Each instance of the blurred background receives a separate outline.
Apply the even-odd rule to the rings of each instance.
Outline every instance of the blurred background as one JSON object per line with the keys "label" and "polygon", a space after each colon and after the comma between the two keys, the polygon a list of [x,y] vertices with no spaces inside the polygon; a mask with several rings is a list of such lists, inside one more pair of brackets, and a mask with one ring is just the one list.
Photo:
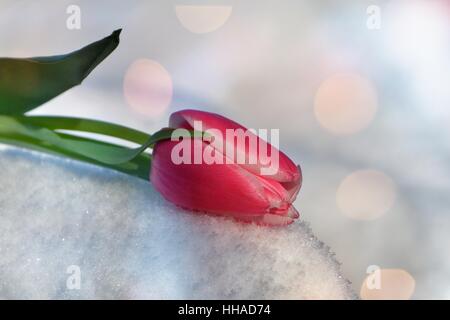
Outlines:
{"label": "blurred background", "polygon": [[[151,132],[165,126],[170,112],[189,107],[220,113],[251,128],[280,128],[281,149],[302,166],[304,177],[303,187],[295,204],[316,235],[335,252],[345,275],[362,298],[450,299],[450,155],[450,2],[446,0],[366,0],[278,1],[273,0],[219,1],[132,1],[97,0],[93,1],[42,1],[0,0],[0,56],[28,57],[67,53],[110,34],[114,29],[123,28],[120,46],[78,87],[58,97],[37,110],[35,114],[69,115],[107,120]],[[374,279],[368,274],[375,270],[381,277],[381,288],[373,291]]]}

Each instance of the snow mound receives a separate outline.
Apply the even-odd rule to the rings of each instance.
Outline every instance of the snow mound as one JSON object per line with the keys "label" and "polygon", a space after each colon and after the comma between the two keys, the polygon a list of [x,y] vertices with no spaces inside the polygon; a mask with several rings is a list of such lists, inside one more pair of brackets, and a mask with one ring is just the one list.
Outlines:
{"label": "snow mound", "polygon": [[8,147],[0,150],[0,299],[41,299],[155,299],[344,299],[355,298],[348,281],[340,275],[339,264],[329,249],[312,234],[306,223],[298,222],[284,228],[271,228],[239,223],[225,218],[194,214],[180,209],[167,202],[155,191],[150,183],[115,172],[79,162]]}

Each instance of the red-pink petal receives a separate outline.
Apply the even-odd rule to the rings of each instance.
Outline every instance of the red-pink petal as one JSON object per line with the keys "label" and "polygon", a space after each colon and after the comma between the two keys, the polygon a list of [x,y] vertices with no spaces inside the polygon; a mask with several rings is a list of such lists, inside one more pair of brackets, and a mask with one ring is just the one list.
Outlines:
{"label": "red-pink petal", "polygon": [[[173,147],[180,142],[167,140],[158,143],[154,148],[152,166],[150,178],[156,189],[168,200],[184,208],[194,210],[231,216],[247,220],[251,220],[263,224],[279,224],[283,225],[291,222],[297,217],[292,214],[291,204],[287,202],[289,194],[277,181],[268,181],[255,175],[236,164],[175,164],[171,157]],[[197,145],[192,143],[192,155]],[[200,146],[205,147],[205,142]]]}
{"label": "red-pink petal", "polygon": [[[204,131],[210,129],[216,129],[220,131],[224,140],[226,135],[226,129],[241,129],[246,131],[246,128],[239,124],[218,114],[195,110],[188,109],[176,112],[171,115],[169,122],[170,128],[178,128],[193,129],[194,121],[201,121],[202,125]],[[284,183],[294,182],[294,189],[297,189],[297,185],[301,184],[301,173],[300,168],[291,161],[285,154],[250,132],[249,136],[255,137],[258,142],[258,148],[265,148],[269,156],[277,152],[279,156],[279,167],[276,174],[266,177]],[[239,164],[255,175],[260,175],[263,165],[257,155],[250,155],[251,148],[249,148],[247,139],[245,146],[238,144],[234,144],[235,150],[234,155],[238,152],[242,152],[246,154],[247,159],[251,156],[257,157],[257,164]],[[224,154],[227,156],[226,149]],[[291,192],[295,194],[295,190]]]}

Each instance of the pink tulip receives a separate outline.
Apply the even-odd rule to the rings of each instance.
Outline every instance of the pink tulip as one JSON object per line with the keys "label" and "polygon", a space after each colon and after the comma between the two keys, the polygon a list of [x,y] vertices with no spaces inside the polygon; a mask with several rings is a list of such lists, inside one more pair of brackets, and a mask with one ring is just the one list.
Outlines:
{"label": "pink tulip", "polygon": [[[264,166],[262,161],[246,141],[245,145],[233,145],[235,149],[221,148],[228,141],[217,141],[226,136],[226,129],[247,129],[233,121],[217,114],[193,110],[182,110],[172,114],[169,123],[169,128],[182,128],[190,130],[194,130],[194,121],[202,121],[203,131],[209,133],[209,129],[217,129],[223,136],[211,134],[214,138],[205,142],[201,138],[183,138],[183,142],[190,142],[192,155],[197,151],[203,152],[208,148],[213,152],[217,152],[216,156],[223,159],[223,163],[181,164],[174,163],[172,153],[177,144],[182,142],[169,140],[164,140],[157,143],[154,148],[150,179],[157,190],[169,201],[185,209],[235,217],[240,220],[266,225],[285,225],[291,223],[300,216],[292,204],[301,186],[302,178],[300,167],[295,165],[287,156],[263,140],[254,135],[258,145],[258,150],[266,146],[268,155],[278,154],[279,162],[277,170],[271,175],[262,175],[261,170]],[[257,158],[257,163],[226,163],[226,159],[241,152],[245,154],[247,160],[253,157]]]}

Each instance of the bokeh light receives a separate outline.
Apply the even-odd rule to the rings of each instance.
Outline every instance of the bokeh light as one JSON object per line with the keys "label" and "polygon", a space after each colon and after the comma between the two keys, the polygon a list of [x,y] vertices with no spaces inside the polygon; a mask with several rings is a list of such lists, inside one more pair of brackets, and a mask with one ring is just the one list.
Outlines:
{"label": "bokeh light", "polygon": [[171,103],[173,92],[173,86],[171,76],[163,66],[157,62],[149,59],[140,59],[133,62],[128,69],[125,75],[123,86],[125,100],[133,110],[150,118],[156,118],[162,115]]}
{"label": "bokeh light", "polygon": [[[415,279],[406,270],[400,269],[379,269],[377,275],[371,274],[366,277],[361,287],[360,294],[361,299],[366,300],[407,300],[411,298],[415,289]],[[379,277],[379,286],[374,286],[375,281],[374,277]]]}
{"label": "bokeh light", "polygon": [[378,218],[387,212],[393,205],[396,195],[396,190],[395,185],[391,178],[379,171],[369,169],[367,170],[359,170],[352,173],[343,180],[338,188],[336,196],[337,204],[341,212],[350,218],[362,220],[372,220]]}
{"label": "bokeh light", "polygon": [[367,127],[373,119],[377,109],[377,95],[374,87],[369,80],[357,74],[350,73],[334,75],[325,80],[320,86],[316,94],[314,110],[316,118],[321,125],[326,129],[335,134],[351,134],[359,131]]}
{"label": "bokeh light", "polygon": [[212,6],[210,5],[206,6],[192,5],[177,5],[175,8],[177,18],[183,26],[186,29],[194,33],[199,33],[199,34],[212,32],[224,25],[231,15],[232,11],[232,6],[222,6],[216,5]]}

